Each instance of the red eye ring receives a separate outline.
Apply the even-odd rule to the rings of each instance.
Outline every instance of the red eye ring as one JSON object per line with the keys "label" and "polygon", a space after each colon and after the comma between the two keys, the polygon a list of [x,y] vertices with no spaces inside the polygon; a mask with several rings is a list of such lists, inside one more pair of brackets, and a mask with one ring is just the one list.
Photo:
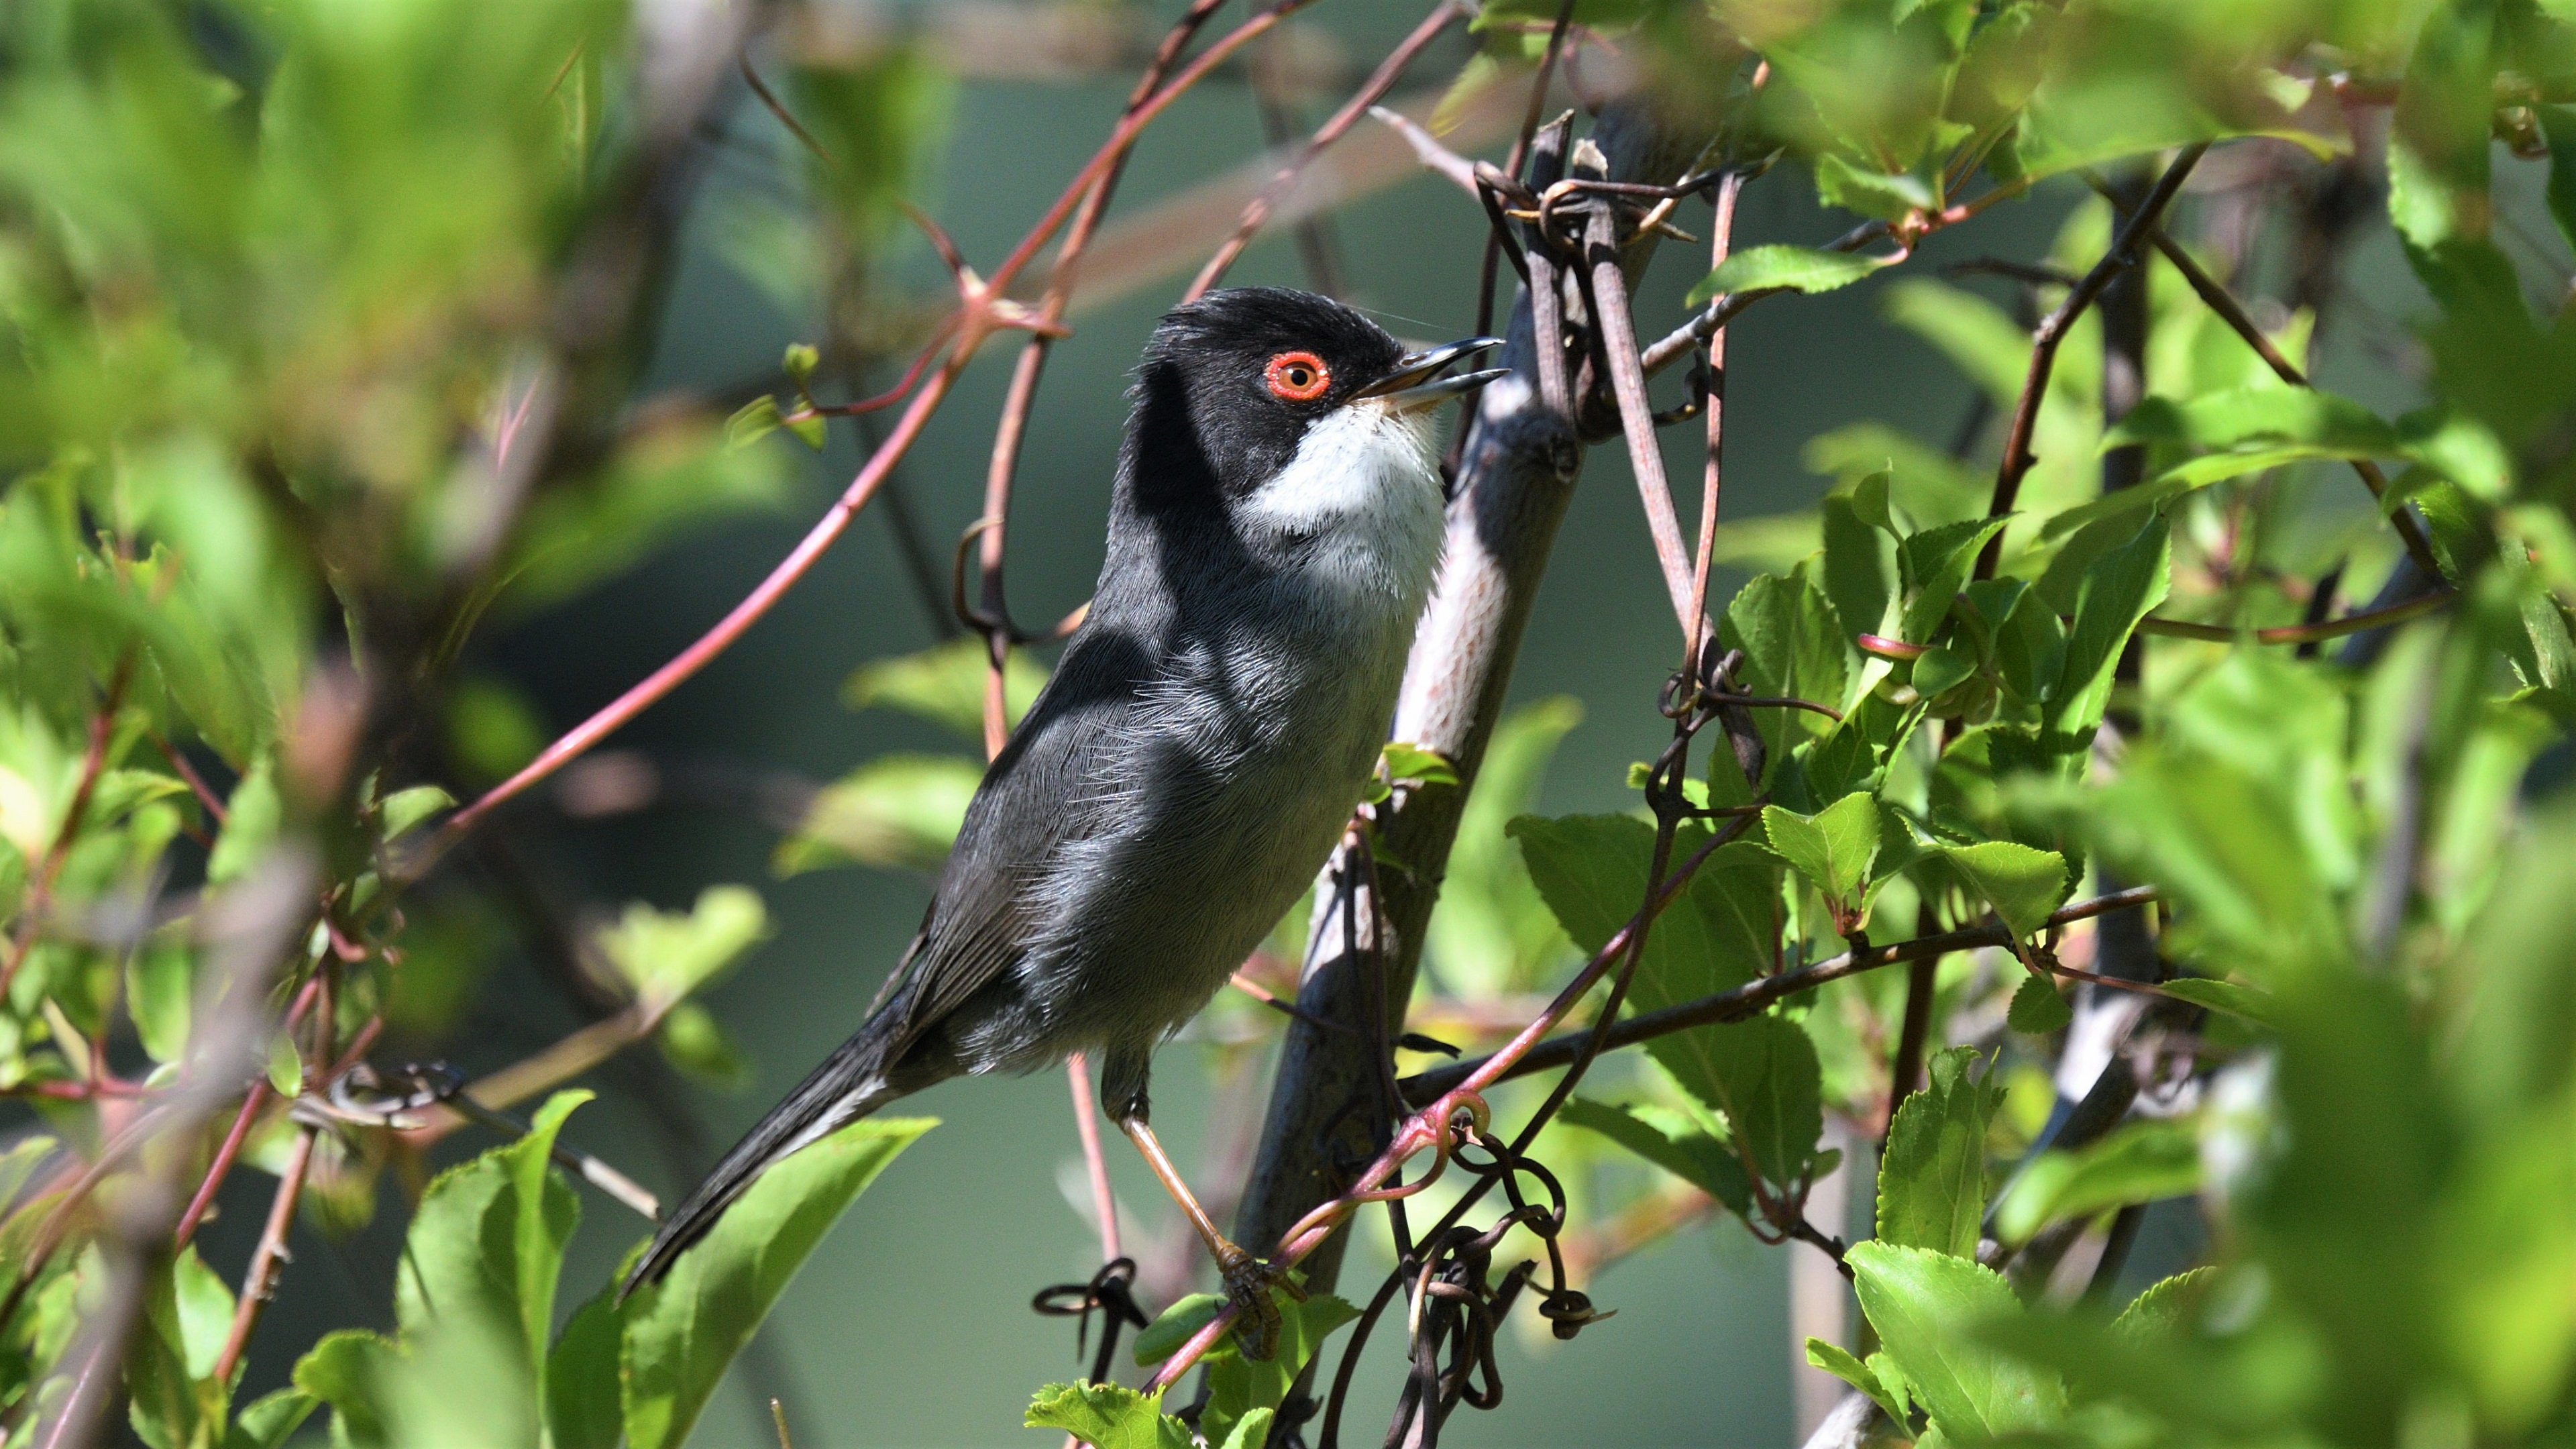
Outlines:
{"label": "red eye ring", "polygon": [[1291,351],[1274,356],[1265,367],[1265,382],[1273,394],[1285,400],[1303,402],[1321,397],[1330,387],[1329,367],[1316,355],[1305,351]]}

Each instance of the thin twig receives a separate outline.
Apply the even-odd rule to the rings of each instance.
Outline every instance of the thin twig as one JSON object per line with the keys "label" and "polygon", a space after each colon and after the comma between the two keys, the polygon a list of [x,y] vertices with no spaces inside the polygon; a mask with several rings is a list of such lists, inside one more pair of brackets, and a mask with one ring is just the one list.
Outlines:
{"label": "thin twig", "polygon": [[0,962],[0,995],[4,995],[38,939],[56,885],[70,851],[84,824],[88,807],[104,771],[116,715],[120,710],[135,667],[135,653],[130,646],[118,659],[101,700],[90,721],[88,736],[75,789],[54,837],[43,856],[21,904],[19,929],[9,944],[6,960]]}
{"label": "thin twig", "polygon": [[1212,256],[1182,296],[1183,303],[1196,300],[1215,287],[1246,248],[1301,172],[1391,89],[1418,54],[1467,10],[1458,0],[1439,0],[1414,31],[1389,52],[1355,94],[1320,126],[1292,160],[1282,167],[1270,185],[1248,203],[1234,234]]}
{"label": "thin twig", "polygon": [[1597,339],[1607,361],[1623,433],[1654,548],[1678,624],[1687,641],[1699,638],[1703,628],[1694,606],[1704,598],[1704,575],[1698,574],[1685,549],[1664,468],[1627,299],[1617,204],[1603,199],[1594,203],[1587,231],[1586,250]]}
{"label": "thin twig", "polygon": [[[1762,978],[1732,990],[1634,1016],[1611,1027],[1607,1046],[1613,1050],[1693,1027],[1743,1019],[1803,990],[1893,964],[1987,946],[2009,946],[2012,934],[1997,924],[1931,935],[1847,953],[1801,969]],[[1407,1079],[1407,1090],[1417,1097],[1455,1090],[1471,1081],[1508,1080],[1572,1061],[1582,1040],[1571,1034],[1535,1045],[1492,1076],[1486,1075],[1504,1054],[1437,1068]],[[2159,898],[2155,887],[2140,887],[2066,906],[2048,919],[2053,926],[2147,904]]]}
{"label": "thin twig", "polygon": [[[2281,380],[2298,389],[2314,389],[2308,375],[2281,352],[2224,284],[2212,276],[2159,224],[2150,231],[2148,238],[2185,279],[2202,301],[2243,339]],[[2387,511],[2407,550],[2428,578],[2439,579],[2445,576],[2428,539],[2412,513],[2401,506]],[[2389,482],[2374,460],[2353,458],[2349,463],[2376,501],[2384,503]],[[2097,182],[2096,187],[2116,207],[2126,211],[2116,193]]]}
{"label": "thin twig", "polygon": [[241,1150],[259,1114],[267,1105],[273,1090],[264,1076],[253,1083],[233,1124],[219,1148],[198,1188],[185,1209],[174,1232],[173,1249],[184,1247],[200,1224]]}
{"label": "thin twig", "polygon": [[2138,633],[2226,642],[2245,640],[2265,644],[2305,644],[2385,627],[2439,610],[2458,600],[2459,594],[2444,587],[2399,604],[2322,623],[2270,627],[2248,630],[2151,617],[2139,621]]}
{"label": "thin twig", "polygon": [[[1687,675],[1695,675],[1706,640],[1708,581],[1721,502],[1723,425],[1726,373],[1726,334],[1721,326],[1708,339],[1700,392],[1705,418],[1705,440],[1703,494],[1694,557],[1692,590],[1688,608],[1689,640],[1682,667]],[[1712,270],[1723,266],[1729,255],[1737,203],[1748,176],[1743,171],[1730,169],[1721,177],[1714,206],[1711,247]]]}
{"label": "thin twig", "polygon": [[[2041,403],[2046,395],[2057,352],[2074,323],[2119,273],[2137,262],[2137,248],[2177,195],[2185,178],[2209,146],[2205,141],[2187,146],[2169,167],[2099,261],[2044,320],[2036,332],[2025,381],[2013,414],[1987,517],[2000,518],[2013,512],[2021,482],[2037,461],[2031,447]],[[2003,530],[1998,530],[1981,549],[1973,576],[1980,580],[1993,578],[2002,556]]]}
{"label": "thin twig", "polygon": [[320,1128],[309,1123],[301,1127],[282,1172],[262,1234],[244,1278],[230,1330],[216,1362],[214,1377],[217,1382],[229,1383],[267,1302],[273,1297],[277,1279],[288,1256],[284,1241],[292,1225]]}
{"label": "thin twig", "polygon": [[1126,117],[989,279],[961,275],[962,311],[945,362],[927,377],[887,439],[834,504],[781,563],[699,640],[546,748],[533,762],[451,817],[403,874],[415,879],[495,808],[542,780],[669,693],[732,644],[814,565],[913,443],[984,339],[1003,327],[1029,328],[1033,320],[1027,310],[1007,301],[1008,288],[1073,214],[1080,199],[1122,159],[1140,131],[1182,94],[1243,47],[1313,0],[1281,0],[1217,42]]}

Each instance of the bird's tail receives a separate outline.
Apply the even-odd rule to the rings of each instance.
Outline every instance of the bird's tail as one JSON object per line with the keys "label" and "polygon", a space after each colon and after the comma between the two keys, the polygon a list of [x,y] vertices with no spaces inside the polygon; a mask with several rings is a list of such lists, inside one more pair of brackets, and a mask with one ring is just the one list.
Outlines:
{"label": "bird's tail", "polygon": [[766,1169],[803,1147],[907,1094],[887,1080],[884,1045],[876,1033],[864,1030],[835,1051],[741,1139],[678,1207],[668,1214],[620,1288],[620,1298],[665,1274],[680,1254],[710,1231],[724,1212]]}

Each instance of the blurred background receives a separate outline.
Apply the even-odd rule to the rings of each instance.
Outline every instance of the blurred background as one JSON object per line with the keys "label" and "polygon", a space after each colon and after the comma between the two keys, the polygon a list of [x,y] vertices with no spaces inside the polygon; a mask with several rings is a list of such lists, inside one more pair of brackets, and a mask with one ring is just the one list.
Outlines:
{"label": "blurred background", "polygon": [[[902,465],[899,485],[737,646],[519,813],[509,871],[547,901],[643,901],[682,910],[711,884],[747,883],[766,899],[775,934],[706,1000],[740,1064],[729,1090],[635,1052],[596,1075],[604,1099],[575,1118],[572,1140],[672,1194],[853,1027],[920,919],[930,875],[885,868],[776,869],[780,830],[817,786],[892,751],[968,755],[974,747],[918,717],[844,702],[852,671],[953,635],[944,607],[951,550],[980,509],[987,448],[1013,348],[987,350]],[[1073,1325],[1029,1311],[1031,1294],[1097,1267],[1062,1076],[948,1083],[906,1106],[945,1120],[860,1202],[810,1262],[693,1443],[768,1443],[766,1395],[786,1400],[801,1447],[1039,1442],[1017,1419],[1032,1386],[1079,1372]],[[1517,1330],[1503,1344],[1506,1411],[1452,1420],[1452,1443],[1776,1445],[1795,1441],[1789,1249],[1763,1247],[1723,1215],[1662,1238],[1582,1286],[1617,1317],[1570,1346]],[[1176,7],[959,1],[898,9],[818,4],[816,25],[772,38],[754,58],[774,75],[813,57],[909,46],[922,123],[907,189],[976,264],[996,261],[1112,126],[1148,43]],[[764,441],[792,475],[771,506],[704,531],[582,595],[506,620],[469,660],[489,729],[552,737],[658,666],[724,612],[790,547],[863,456],[856,427],[837,422],[819,454],[777,434]],[[1976,388],[1915,332],[1890,323],[1883,284],[1755,308],[1732,328],[1725,518],[1751,521],[1804,508],[1834,481],[1809,467],[1810,439],[1864,421],[1943,441],[1975,427]],[[1517,700],[1572,699],[1581,707],[1535,797],[1546,813],[1629,808],[1628,768],[1663,742],[1653,697],[1677,653],[1625,461],[1615,446],[1592,451],[1513,681]],[[776,225],[811,204],[809,159],[779,120],[741,85],[706,149],[704,181],[645,387],[733,404],[776,383],[782,348],[825,336],[825,298]],[[1073,336],[1053,352],[1021,471],[1007,573],[1019,620],[1052,621],[1086,598],[1096,570],[1127,371],[1145,334],[1206,252],[1154,246],[1153,225],[1129,233],[1134,263],[1080,298]],[[1112,219],[1173,218],[1284,134],[1302,136],[1420,16],[1388,0],[1337,0],[1289,24],[1270,52],[1189,94],[1137,149]],[[1318,274],[1403,339],[1444,340],[1471,332],[1484,220],[1455,188],[1405,166],[1307,231],[1271,227],[1229,280],[1314,286]],[[282,1382],[289,1343],[387,1317],[399,1213],[341,1240],[303,1232],[244,1397]],[[2419,297],[2388,237],[2356,231],[2319,381],[2394,413],[2414,394],[2395,357]],[[1257,1009],[1230,999],[1159,1060],[1155,1119],[1187,1171],[1206,1160],[1201,1127],[1224,1092],[1261,1100],[1276,1032]],[[521,1058],[583,1020],[559,973],[501,932],[445,1051],[470,1074]],[[1908,277],[1986,256],[2043,256],[2084,193],[2070,181],[1934,239]],[[1803,174],[1786,168],[1747,190],[1736,243],[1823,243],[1849,223],[1818,211]],[[946,279],[915,234],[885,236],[873,275],[896,338],[903,296],[935,301]],[[640,1222],[588,1190],[567,1284],[600,1282],[641,1231]],[[1642,330],[1673,326],[1706,255],[1669,242],[1635,304]],[[207,1256],[232,1263],[248,1252],[270,1184],[246,1175],[227,1190]],[[1113,1140],[1110,1159],[1132,1244],[1175,1225],[1140,1164]],[[1426,51],[1396,99],[1419,114],[1471,52],[1462,31]],[[1696,429],[1666,436],[1674,478],[1698,477]],[[2012,310],[2015,283],[1961,273],[1950,280]],[[1508,139],[1481,121],[1452,140],[1498,160]],[[1373,1218],[1345,1286],[1384,1258]],[[2152,1279],[2177,1255],[2141,1250],[2130,1273]],[[1707,210],[1693,201],[1675,219],[1696,232]],[[1353,144],[1390,145],[1366,122]]]}

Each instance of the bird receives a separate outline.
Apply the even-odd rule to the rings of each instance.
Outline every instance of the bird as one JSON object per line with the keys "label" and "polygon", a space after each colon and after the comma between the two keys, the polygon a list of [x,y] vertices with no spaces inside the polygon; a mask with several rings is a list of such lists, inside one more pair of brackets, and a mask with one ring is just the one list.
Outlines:
{"label": "bird", "polygon": [[1293,289],[1251,287],[1212,291],[1167,313],[1151,333],[1133,378],[1096,593],[1049,681],[980,780],[919,931],[855,1032],[758,1123],[663,1222],[624,1282],[625,1293],[661,1276],[770,1165],[891,1102],[956,1075],[1036,1071],[1080,1050],[1101,1064],[1100,1101],[1207,1243],[1254,1350],[1279,1318],[1269,1292],[1281,1273],[1226,1239],[1183,1182],[1150,1128],[1149,1075],[1155,1047],[1195,1016],[1290,908],[1332,852],[1378,764],[1414,632],[1443,548],[1445,495],[1434,451],[1434,407],[1504,374],[1500,369],[1442,377],[1450,365],[1500,343],[1482,336],[1410,353],[1373,321],[1344,303]]}

